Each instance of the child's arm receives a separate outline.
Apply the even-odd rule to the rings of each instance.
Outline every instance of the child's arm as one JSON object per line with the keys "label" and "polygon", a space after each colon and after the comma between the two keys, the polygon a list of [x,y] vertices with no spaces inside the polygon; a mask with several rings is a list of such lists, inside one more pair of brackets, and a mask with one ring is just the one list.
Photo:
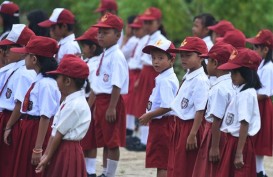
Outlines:
{"label": "child's arm", "polygon": [[197,110],[194,118],[194,122],[192,128],[188,137],[187,138],[186,150],[193,150],[197,148],[197,142],[196,135],[202,122],[202,121],[204,114],[204,110],[199,110],[198,112]]}
{"label": "child's arm", "polygon": [[91,89],[88,101],[88,104],[90,108],[93,106],[95,99],[96,95],[95,97],[95,94],[92,89]]}
{"label": "child's arm", "polygon": [[244,146],[248,135],[248,131],[249,123],[244,120],[243,120],[239,123],[241,123],[240,128],[239,137],[236,153],[235,157],[234,164],[236,168],[242,168],[244,164],[243,159],[243,152]]}
{"label": "child's arm", "polygon": [[154,117],[160,116],[167,113],[168,112],[172,110],[169,108],[159,108],[155,110],[148,113],[143,114],[139,119],[139,122],[143,125],[147,125],[150,120]]}
{"label": "child's arm", "polygon": [[209,161],[214,162],[218,162],[220,159],[220,155],[219,146],[221,134],[220,128],[222,121],[221,119],[213,115],[212,114],[213,118],[212,129],[211,128],[212,132],[212,136],[211,147],[209,151]]}
{"label": "child's arm", "polygon": [[111,98],[108,108],[106,112],[106,120],[110,123],[111,123],[115,122],[116,118],[116,106],[119,99],[120,93],[121,88],[120,90],[120,88],[114,85],[113,84],[112,95],[111,93]]}

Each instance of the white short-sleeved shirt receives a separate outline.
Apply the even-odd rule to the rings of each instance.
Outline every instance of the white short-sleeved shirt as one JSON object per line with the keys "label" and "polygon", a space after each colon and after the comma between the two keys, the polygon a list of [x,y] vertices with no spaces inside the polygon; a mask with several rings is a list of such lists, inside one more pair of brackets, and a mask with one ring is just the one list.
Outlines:
{"label": "white short-sleeved shirt", "polygon": [[130,57],[131,57],[138,43],[139,39],[134,36],[133,36],[129,38],[127,42],[127,43],[122,46],[121,50],[123,53],[127,61]]}
{"label": "white short-sleeved shirt", "polygon": [[25,66],[25,60],[21,60],[15,64],[14,67],[9,70],[6,75],[4,83],[13,71],[15,71],[13,75],[11,76],[4,89],[1,96],[0,97],[0,106],[2,109],[6,109],[11,111],[14,109],[16,101],[18,100],[21,102],[23,102],[25,95],[35,78],[37,74],[34,70],[27,70]]}
{"label": "white short-sleeved shirt", "polygon": [[90,124],[91,118],[91,112],[87,102],[83,91],[77,91],[67,96],[63,102],[61,104],[54,118],[52,126],[52,131],[51,135],[54,137],[55,136],[57,131],[58,131],[63,135],[64,135],[63,139],[66,140],[80,140],[84,137],[88,130]]}
{"label": "white short-sleeved shirt", "polygon": [[272,61],[270,61],[264,65],[264,59],[263,59],[258,68],[257,73],[259,77],[262,84],[262,88],[258,89],[257,92],[258,94],[265,95],[269,96],[269,97],[273,95],[273,65]]}
{"label": "white short-sleeved shirt", "polygon": [[[129,76],[128,65],[126,60],[118,45],[117,44],[113,46],[104,51],[104,55],[101,66],[99,75],[97,76],[95,71],[93,74],[94,75],[91,87],[95,94],[100,94],[104,93],[107,94],[111,94],[112,92],[113,86],[116,86],[121,89],[120,95],[121,94],[128,94]],[[99,57],[100,61],[103,55],[102,53]]]}
{"label": "white short-sleeved shirt", "polygon": [[35,116],[45,116],[48,118],[52,118],[56,113],[58,109],[60,104],[61,94],[59,90],[56,81],[53,79],[48,77],[44,77],[41,73],[36,76],[35,81],[34,79],[35,84],[33,88],[30,93],[29,106],[27,111],[25,112],[22,111],[22,106],[21,109],[21,113],[30,115]]}
{"label": "white short-sleeved shirt", "polygon": [[11,63],[7,65],[6,65],[1,68],[0,69],[0,91],[4,85],[6,80],[5,79],[7,72],[8,71],[14,67],[16,63]]}
{"label": "white short-sleeved shirt", "polygon": [[236,89],[236,96],[233,97],[226,111],[225,116],[220,129],[224,132],[229,133],[233,136],[238,137],[239,137],[240,125],[240,121],[244,120],[249,123],[248,134],[250,136],[254,136],[260,129],[261,123],[259,109],[256,90],[252,88],[250,88],[240,92],[244,85],[243,85]]}
{"label": "white short-sleeved shirt", "polygon": [[[148,45],[154,45],[158,40],[163,39],[161,40],[166,40],[166,37],[162,35],[160,31],[159,30],[153,33],[153,34],[149,36],[148,40],[148,44],[147,42],[146,45],[143,46],[143,48]],[[144,65],[152,65],[152,60],[151,55],[143,53],[141,57],[141,59]]]}
{"label": "white short-sleeved shirt", "polygon": [[81,51],[79,45],[77,41],[75,41],[75,36],[74,34],[70,34],[70,35],[60,40],[58,44],[59,44],[59,48],[60,47],[57,55],[57,59],[58,63],[59,63],[65,54],[81,54]]}
{"label": "white short-sleeved shirt", "polygon": [[134,69],[142,69],[143,65],[141,58],[144,53],[143,54],[142,50],[147,44],[149,37],[149,35],[146,35],[141,38],[140,37],[138,44],[137,42],[137,46],[134,54],[130,59],[129,57],[128,63],[129,69],[133,70]]}
{"label": "white short-sleeved shirt", "polygon": [[119,47],[121,47],[123,42],[124,34],[124,30],[122,28],[121,33],[121,35],[117,43]]}
{"label": "white short-sleeved shirt", "polygon": [[212,115],[216,116],[218,118],[223,119],[228,105],[235,94],[235,89],[233,86],[230,74],[226,74],[224,75],[217,78],[217,79],[212,86],[209,91],[209,95],[207,104],[207,108],[205,116],[206,120],[211,123],[213,122],[213,117]]}
{"label": "white short-sleeved shirt", "polygon": [[[151,95],[150,95],[148,104],[146,110],[146,112],[150,112],[158,109],[159,108],[170,108],[170,106],[176,95],[179,88],[179,82],[173,68],[169,68],[169,69],[158,75],[155,79],[156,83]],[[172,110],[164,115],[156,117],[153,118],[158,119],[162,118],[162,116],[173,115]]]}
{"label": "white short-sleeved shirt", "polygon": [[183,78],[184,81],[179,90],[179,91],[171,105],[172,110],[174,111],[176,116],[183,120],[189,120],[194,119],[196,112],[205,109],[208,98],[209,86],[209,81],[207,76],[204,71],[203,67],[200,67],[200,68],[190,73],[188,71]]}

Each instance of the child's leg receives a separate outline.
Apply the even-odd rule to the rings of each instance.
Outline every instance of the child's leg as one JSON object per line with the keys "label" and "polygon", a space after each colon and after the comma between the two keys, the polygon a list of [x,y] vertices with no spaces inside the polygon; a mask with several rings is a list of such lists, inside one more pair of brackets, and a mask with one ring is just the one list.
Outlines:
{"label": "child's leg", "polygon": [[96,163],[97,149],[90,149],[92,150],[87,150],[84,152],[85,156],[86,168],[88,174],[96,174]]}
{"label": "child's leg", "polygon": [[260,156],[256,155],[256,172],[258,173],[262,172],[263,174],[264,175],[265,175],[265,171],[263,162],[264,158],[264,156]]}
{"label": "child's leg", "polygon": [[157,172],[157,177],[167,177],[167,170],[165,169],[159,169],[158,167]]}
{"label": "child's leg", "polygon": [[107,172],[106,176],[109,177],[115,177],[116,171],[117,168],[120,155],[119,147],[114,147],[116,148],[108,148],[107,165]]}

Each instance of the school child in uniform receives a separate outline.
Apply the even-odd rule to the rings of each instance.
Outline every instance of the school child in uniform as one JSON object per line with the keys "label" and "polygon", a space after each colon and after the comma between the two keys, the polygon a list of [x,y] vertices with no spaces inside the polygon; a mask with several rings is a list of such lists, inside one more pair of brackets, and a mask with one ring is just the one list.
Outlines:
{"label": "school child in uniform", "polygon": [[209,86],[209,81],[201,64],[203,59],[199,55],[208,53],[206,44],[203,40],[197,37],[186,37],[179,48],[175,49],[169,49],[168,52],[180,53],[181,61],[183,69],[187,69],[187,72],[183,78],[181,87],[173,102],[171,104],[171,108],[175,113],[175,121],[174,132],[171,139],[168,164],[168,177],[187,177],[192,176],[194,166],[202,136],[202,132],[201,123],[203,118],[204,112],[208,98]]}
{"label": "school child in uniform", "polygon": [[155,70],[159,75],[155,78],[156,82],[155,86],[149,99],[147,106],[146,113],[142,115],[139,119],[139,123],[146,125],[149,123],[149,132],[146,153],[146,168],[157,168],[157,177],[167,177],[167,171],[169,148],[170,138],[171,140],[172,129],[174,122],[173,115],[170,108],[170,105],[174,98],[178,90],[179,86],[179,82],[173,69],[173,65],[176,55],[172,53],[167,52],[168,49],[173,49],[175,48],[171,41],[167,40],[160,40],[153,45],[149,45],[143,48],[143,52],[152,55],[152,63]]}
{"label": "school child in uniform", "polygon": [[223,37],[219,37],[215,40],[218,41],[215,43],[221,42],[225,43],[230,44],[237,49],[245,48],[246,46],[246,38],[244,34],[244,33],[237,29],[235,29],[231,31],[227,31]]}
{"label": "school child in uniform", "polygon": [[237,52],[237,50],[229,44],[221,43],[216,43],[211,49],[208,54],[201,56],[209,59],[208,60],[207,69],[209,76],[215,76],[217,79],[210,88],[205,117],[206,121],[202,139],[196,160],[194,168],[192,177],[216,177],[216,172],[219,162],[225,141],[225,134],[220,132],[220,128],[222,120],[225,114],[226,109],[232,98],[235,93],[235,89],[232,87],[232,83],[229,71],[218,70],[217,67],[227,62],[231,55]]}
{"label": "school child in uniform", "polygon": [[[115,15],[108,13],[106,13],[97,24],[92,26],[98,28],[98,41],[100,46],[104,48],[104,52],[100,55],[100,61],[91,85],[92,90],[89,99],[89,105],[94,107],[95,131],[97,148],[102,147],[104,148],[103,153],[103,174],[99,176],[114,177],[117,169],[120,154],[119,147],[125,147],[126,129],[126,117],[125,106],[121,94],[127,94],[128,92],[129,79],[128,72],[128,66],[126,60],[117,43],[120,36],[121,31],[123,27],[123,23],[121,19]],[[95,102],[93,101],[95,96]]]}
{"label": "school child in uniform", "polygon": [[[87,64],[89,68],[89,72],[88,81],[90,85],[91,85],[100,60],[99,55],[103,52],[103,48],[99,46],[97,37],[98,33],[98,28],[92,27],[90,27],[83,35],[75,39],[82,45],[82,48],[83,54],[85,58],[84,60]],[[84,152],[86,168],[88,177],[96,177],[96,158],[97,154],[96,149],[96,141],[95,132],[94,128],[95,124],[94,118],[90,124],[88,131],[85,136],[81,141],[81,145]],[[90,92],[87,92],[87,89],[85,89],[86,95],[87,100],[89,97]],[[90,109],[93,110],[93,108]],[[91,113],[93,112],[92,110]]]}
{"label": "school child in uniform", "polygon": [[3,30],[0,34],[0,40],[2,40],[8,35],[12,28],[13,24],[18,24],[20,23],[19,16],[19,7],[16,3],[9,1],[4,1],[0,6],[0,11],[1,25],[2,30]]}
{"label": "school child in uniform", "polygon": [[80,145],[80,141],[85,135],[91,122],[91,113],[82,88],[89,74],[89,70],[87,64],[80,58],[74,55],[69,54],[64,56],[57,69],[58,70],[47,72],[47,74],[57,75],[57,84],[64,100],[61,104],[53,120],[52,131],[47,147],[36,169],[36,173],[40,173],[43,171],[42,177],[86,177],[86,172],[83,153]]}
{"label": "school child in uniform", "polygon": [[81,50],[76,40],[75,42],[75,36],[73,32],[75,21],[75,19],[73,13],[66,9],[62,8],[55,8],[52,13],[49,19],[42,22],[38,23],[39,26],[46,28],[50,28],[50,34],[53,34],[53,36],[50,36],[60,42],[58,43],[59,47],[59,50],[56,56],[55,56],[58,62],[58,64],[65,54],[70,54],[81,55]]}
{"label": "school child in uniform", "polygon": [[[11,47],[21,47],[26,45],[30,39],[34,34],[29,28],[22,24],[14,24],[9,34],[6,39],[0,41],[0,46],[6,46],[6,55],[8,63],[14,63],[13,67],[8,70],[3,78],[3,85],[0,91],[0,106],[3,111],[0,120],[0,154],[1,158],[0,165],[0,176],[12,176],[13,171],[16,160],[16,154],[18,149],[20,132],[20,127],[19,122],[14,123],[12,127],[6,123],[11,119],[17,119],[21,116],[20,109],[23,102],[24,97],[29,87],[33,81],[36,75],[35,71],[31,70],[27,70],[25,65],[24,56],[20,54],[15,53],[10,50]],[[8,139],[6,135],[10,135]]]}
{"label": "school child in uniform", "polygon": [[220,21],[216,24],[208,27],[208,29],[213,31],[212,35],[212,39],[213,43],[216,43],[216,38],[221,37],[223,37],[226,33],[228,31],[233,31],[235,28],[231,22],[226,20],[222,20]]}
{"label": "school child in uniform", "polygon": [[263,161],[264,155],[268,156],[272,156],[273,144],[273,119],[272,121],[273,115],[272,102],[270,97],[273,95],[273,66],[272,59],[273,39],[273,35],[271,31],[267,29],[263,29],[255,36],[257,37],[249,38],[246,41],[253,44],[253,50],[257,52],[262,59],[262,61],[258,68],[257,73],[260,79],[263,87],[257,90],[259,107],[261,118],[261,128],[259,132],[254,137],[254,142],[256,158],[256,168],[257,176],[260,177],[267,176],[264,168]]}

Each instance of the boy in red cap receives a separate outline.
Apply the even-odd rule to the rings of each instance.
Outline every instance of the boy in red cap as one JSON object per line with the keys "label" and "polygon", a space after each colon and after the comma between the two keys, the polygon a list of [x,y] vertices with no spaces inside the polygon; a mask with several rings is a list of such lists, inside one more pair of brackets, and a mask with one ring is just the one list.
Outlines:
{"label": "boy in red cap", "polygon": [[20,109],[22,104],[24,100],[24,97],[29,87],[33,81],[36,75],[35,70],[27,70],[25,64],[24,55],[12,52],[10,49],[12,47],[21,47],[26,45],[30,39],[34,34],[29,28],[22,24],[15,24],[6,39],[0,41],[0,46],[5,46],[6,50],[5,50],[8,63],[14,63],[14,65],[8,69],[2,79],[3,86],[0,89],[0,106],[3,111],[0,118],[0,136],[3,140],[5,134],[9,134],[11,135],[5,142],[1,141],[0,148],[0,154],[1,158],[0,165],[0,176],[12,176],[12,175],[16,161],[15,157],[18,149],[20,130],[19,122],[18,121],[11,127],[6,124],[10,120],[17,119],[21,116]]}
{"label": "boy in red cap", "polygon": [[47,72],[47,74],[57,75],[57,84],[62,95],[65,98],[54,117],[51,136],[47,147],[36,169],[36,173],[40,173],[44,170],[43,177],[86,177],[86,171],[82,149],[79,141],[85,136],[91,121],[91,113],[82,88],[89,74],[89,70],[87,64],[80,58],[74,55],[69,54],[64,56],[57,69],[58,70]]}
{"label": "boy in red cap", "polygon": [[252,138],[260,129],[261,123],[256,89],[262,88],[262,85],[257,74],[257,70],[260,64],[261,60],[260,56],[250,49],[242,49],[237,51],[239,53],[230,56],[228,62],[218,67],[218,69],[231,71],[232,84],[236,86],[236,94],[232,99],[227,108],[221,127],[221,131],[227,134],[226,142],[223,150],[223,154],[217,171],[215,176],[228,177],[257,177],[256,173],[254,147],[252,143]]}
{"label": "boy in red cap", "polygon": [[267,176],[264,168],[263,161],[264,155],[268,156],[272,156],[273,144],[273,113],[271,97],[273,94],[273,62],[272,64],[273,35],[271,31],[267,29],[263,29],[254,37],[245,40],[253,45],[253,49],[262,59],[262,61],[258,68],[257,72],[263,86],[263,87],[257,90],[259,107],[261,118],[261,128],[257,135],[255,135],[254,140],[255,151],[256,157],[256,168],[257,176],[260,177]]}
{"label": "boy in red cap", "polygon": [[[128,74],[128,66],[125,58],[119,48],[117,41],[119,40],[123,26],[123,23],[121,19],[115,15],[108,13],[106,13],[97,24],[92,26],[99,28],[98,37],[99,45],[105,49],[101,55],[99,64],[92,82],[92,91],[89,100],[89,105],[94,105],[94,118],[96,123],[95,130],[97,147],[104,147],[103,160],[103,166],[104,170],[101,176],[114,177],[117,169],[120,154],[119,147],[125,147],[126,127],[126,119],[125,106],[121,94],[127,94],[128,92],[129,79]],[[96,99],[94,103],[94,98]]]}
{"label": "boy in red cap", "polygon": [[203,118],[204,112],[208,98],[209,86],[209,81],[201,64],[203,59],[199,56],[208,52],[207,47],[204,41],[197,37],[186,37],[179,48],[175,49],[169,49],[168,52],[180,53],[182,66],[183,68],[188,70],[184,77],[179,91],[171,105],[171,109],[175,112],[175,119],[176,123],[174,129],[174,133],[170,145],[170,149],[168,165],[168,177],[187,177],[192,176],[193,170],[202,136],[201,122]]}
{"label": "boy in red cap", "polygon": [[49,19],[39,23],[38,25],[42,27],[49,28],[50,28],[50,31],[51,37],[59,41],[58,46],[59,44],[59,50],[56,56],[55,56],[58,62],[58,64],[65,54],[73,54],[78,55],[82,53],[78,44],[75,40],[75,36],[73,32],[75,22],[75,18],[73,14],[73,13],[66,9],[62,8],[55,8],[52,13]]}
{"label": "boy in red cap", "polygon": [[213,31],[212,36],[212,41],[215,43],[216,42],[216,38],[220,37],[224,37],[224,35],[225,35],[227,31],[231,31],[235,29],[235,28],[232,23],[226,20],[222,20],[220,21],[216,24],[212,26],[209,26],[208,29]]}
{"label": "boy in red cap", "polygon": [[222,120],[225,114],[226,109],[231,100],[235,93],[229,71],[218,70],[217,67],[227,62],[231,55],[232,55],[238,51],[229,44],[220,43],[216,43],[211,49],[208,54],[202,55],[202,57],[208,58],[207,70],[209,76],[215,76],[216,78],[215,82],[211,86],[209,93],[205,118],[206,119],[205,128],[199,150],[196,160],[194,169],[192,177],[216,177],[216,172],[222,153],[225,142],[225,138],[224,133],[220,133],[220,128]]}

